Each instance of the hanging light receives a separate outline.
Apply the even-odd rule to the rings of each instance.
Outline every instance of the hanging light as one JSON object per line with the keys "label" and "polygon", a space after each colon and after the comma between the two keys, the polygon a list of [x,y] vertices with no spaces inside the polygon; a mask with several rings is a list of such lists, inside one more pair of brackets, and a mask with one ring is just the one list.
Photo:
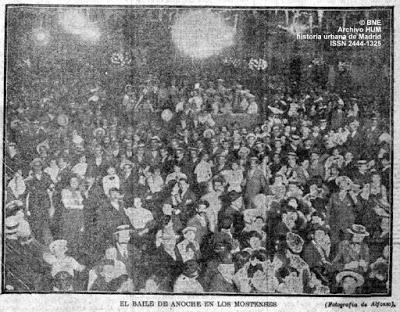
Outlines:
{"label": "hanging light", "polygon": [[82,10],[78,9],[72,9],[65,11],[61,12],[60,17],[60,23],[66,32],[68,32],[72,34],[77,35],[82,39],[88,41],[94,42],[99,40],[101,35],[100,29],[94,22],[90,21],[88,11],[85,15]]}
{"label": "hanging light", "polygon": [[49,42],[51,37],[49,31],[41,27],[39,27],[32,30],[32,37],[36,45],[43,46],[47,45]]}

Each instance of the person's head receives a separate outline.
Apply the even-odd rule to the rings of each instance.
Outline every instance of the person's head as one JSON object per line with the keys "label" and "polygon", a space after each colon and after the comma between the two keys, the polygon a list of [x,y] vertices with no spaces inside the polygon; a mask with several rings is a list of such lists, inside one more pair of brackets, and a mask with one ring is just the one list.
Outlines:
{"label": "person's head", "polygon": [[223,177],[218,177],[213,180],[214,190],[217,192],[223,192],[224,190],[224,182],[222,178]]}
{"label": "person's head", "polygon": [[173,209],[171,204],[167,202],[163,204],[162,210],[164,215],[172,215],[172,213]]}
{"label": "person's head", "polygon": [[296,210],[297,210],[299,205],[298,206],[298,202],[297,198],[293,197],[292,197],[288,199],[288,201],[287,205]]}
{"label": "person's head", "polygon": [[312,141],[313,140],[307,139],[304,141],[304,145],[305,149],[311,149],[313,144]]}
{"label": "person's head", "polygon": [[123,165],[123,169],[124,173],[130,173],[132,170],[132,164],[130,163],[126,163]]}
{"label": "person's head", "polygon": [[110,245],[106,248],[105,253],[105,259],[108,260],[115,260],[117,257],[117,251],[116,247],[115,247],[111,245]]}
{"label": "person's head", "polygon": [[222,165],[225,164],[226,160],[226,157],[223,155],[221,153],[218,157],[218,163]]}
{"label": "person's head", "polygon": [[262,250],[257,250],[253,252],[250,258],[250,264],[254,266],[261,263],[265,262],[267,260],[267,256],[265,252]]}
{"label": "person's head", "polygon": [[379,173],[375,172],[374,172],[371,177],[372,183],[375,184],[380,184],[381,182],[381,177]]}
{"label": "person's head", "polygon": [[111,200],[114,201],[119,200],[120,198],[120,191],[116,188],[111,188],[109,191],[109,195]]}
{"label": "person's head", "polygon": [[192,277],[191,278],[198,276],[199,272],[199,264],[194,260],[189,260],[184,263],[184,265],[183,274],[188,277]]}
{"label": "person's head", "polygon": [[245,265],[250,259],[251,255],[246,251],[239,251],[233,255],[233,260],[235,264],[236,270],[237,271]]}
{"label": "person's head", "polygon": [[77,190],[79,188],[80,184],[79,178],[75,176],[72,176],[70,179],[70,188],[73,190]]}
{"label": "person's head", "polygon": [[349,162],[353,160],[353,156],[352,152],[348,151],[347,151],[344,156],[345,161]]}
{"label": "person's head", "polygon": [[94,152],[96,157],[100,157],[102,155],[103,151],[102,147],[99,145],[95,147]]}
{"label": "person's head", "polygon": [[146,292],[157,292],[159,289],[159,280],[156,275],[153,274],[153,275],[148,278],[145,283],[145,286]]}
{"label": "person's head", "polygon": [[282,215],[282,220],[288,227],[288,228],[292,229],[296,226],[296,222],[298,218],[298,213],[293,209],[287,209]]}
{"label": "person's head", "polygon": [[17,147],[15,142],[9,142],[7,145],[8,149],[10,153],[15,153],[17,151]]}
{"label": "person's head", "polygon": [[262,237],[257,231],[251,231],[249,234],[249,244],[251,248],[255,249],[259,249],[261,247],[261,243]]}
{"label": "person's head", "polygon": [[351,234],[352,234],[351,242],[355,244],[361,244],[365,237],[368,236],[369,236],[369,234],[364,226],[359,224],[354,224],[346,231]]}
{"label": "person's head", "polygon": [[[339,175],[340,172],[338,167],[335,165],[334,165],[330,167],[330,172],[331,176],[335,176]],[[342,186],[344,186],[347,184],[342,184]],[[340,184],[339,187],[340,188],[341,188]],[[345,182],[340,182],[343,183]]]}
{"label": "person's head", "polygon": [[67,245],[67,241],[65,240],[56,240],[52,242],[51,242],[49,246],[50,252],[58,258],[64,256],[67,250],[68,250]]}
{"label": "person's head", "polygon": [[73,284],[74,280],[73,276],[69,273],[65,271],[59,271],[54,277],[54,286],[57,290],[58,291],[69,291],[73,290]]}
{"label": "person's head", "polygon": [[110,282],[113,279],[114,275],[114,266],[111,264],[105,264],[100,274],[104,278],[106,282]]}
{"label": "person's head", "polygon": [[189,185],[187,179],[183,178],[182,177],[179,181],[179,186],[181,190],[185,190],[189,188]]}
{"label": "person's head", "polygon": [[316,162],[318,161],[320,156],[317,152],[313,151],[311,154],[311,162]]}
{"label": "person's head", "polygon": [[362,276],[354,272],[349,272],[349,273],[341,278],[340,283],[342,290],[344,294],[355,294],[357,291],[357,289],[360,285],[361,281],[358,279],[362,278]]}
{"label": "person's head", "polygon": [[110,175],[114,175],[116,174],[116,170],[114,166],[109,166],[107,169],[107,174]]}
{"label": "person's head", "polygon": [[209,202],[204,200],[200,200],[198,203],[197,209],[196,209],[198,213],[205,213],[207,209],[209,206]]}
{"label": "person's head", "polygon": [[181,168],[179,164],[177,163],[175,163],[173,168],[175,173],[180,173],[181,172]]}
{"label": "person's head", "polygon": [[180,148],[179,147],[176,151],[176,154],[177,158],[180,158],[184,156],[184,153],[182,149]]}
{"label": "person's head", "polygon": [[333,156],[339,156],[340,154],[339,148],[338,147],[334,147],[336,148],[333,148],[332,153]]}
{"label": "person's head", "polygon": [[186,227],[182,232],[185,239],[191,242],[193,242],[195,240],[196,234],[197,229],[194,227]]}
{"label": "person's head", "polygon": [[250,160],[250,166],[251,168],[255,168],[258,164],[258,157],[254,156],[251,156],[249,162]]}
{"label": "person's head", "polygon": [[279,164],[281,159],[280,156],[280,154],[279,153],[275,153],[273,156],[273,159],[272,159],[275,164]]}
{"label": "person's head", "polygon": [[41,172],[43,167],[43,163],[42,163],[41,159],[37,158],[35,159],[31,162],[31,166],[34,172]]}
{"label": "person's head", "polygon": [[385,154],[381,159],[382,166],[385,167],[390,166],[390,158],[388,154]]}
{"label": "person's head", "polygon": [[135,196],[134,201],[133,203],[135,208],[141,208],[142,206],[142,201],[140,197],[136,197]]}
{"label": "person's head", "polygon": [[359,122],[358,121],[354,119],[352,122],[350,122],[349,126],[351,131],[355,131],[357,130],[359,126]]}

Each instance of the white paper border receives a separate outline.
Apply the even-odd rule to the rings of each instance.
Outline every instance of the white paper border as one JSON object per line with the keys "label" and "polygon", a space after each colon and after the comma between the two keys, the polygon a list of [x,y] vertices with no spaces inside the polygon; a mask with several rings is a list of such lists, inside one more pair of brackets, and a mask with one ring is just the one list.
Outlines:
{"label": "white paper border", "polygon": [[[97,295],[91,294],[73,295],[48,294],[44,295],[34,294],[0,294],[0,311],[52,311],[142,311],[168,310],[175,311],[244,311],[248,312],[253,311],[334,311],[400,311],[400,286],[400,268],[400,262],[395,260],[400,257],[400,231],[395,229],[400,227],[400,197],[396,192],[399,188],[399,175],[400,171],[399,156],[399,145],[396,141],[399,133],[400,123],[400,114],[398,108],[399,89],[398,84],[399,63],[396,59],[399,43],[399,21],[400,13],[395,0],[388,1],[380,0],[356,0],[350,1],[346,0],[338,1],[333,0],[305,1],[290,0],[285,2],[274,0],[263,1],[211,0],[204,1],[182,0],[168,1],[164,0],[152,1],[106,1],[102,0],[72,1],[35,1],[29,0],[21,1],[10,0],[0,2],[0,61],[1,67],[0,76],[2,80],[0,87],[0,94],[4,95],[4,28],[5,4],[82,5],[163,5],[196,6],[235,6],[249,7],[253,6],[282,7],[304,6],[311,7],[357,7],[394,6],[394,66],[394,161],[393,165],[394,169],[393,226],[392,280],[392,297],[355,298],[335,297],[311,297],[255,296],[217,296],[199,295],[193,296],[171,295],[164,296],[160,295]],[[196,307],[178,308],[174,307],[162,308],[157,307],[157,301],[202,301],[214,301],[214,308]],[[224,301],[228,302],[241,301],[276,302],[278,307],[264,308],[249,308],[217,307],[217,303]],[[136,301],[145,300],[155,302],[155,307],[120,307],[120,301],[130,301]],[[359,308],[325,308],[325,303],[330,302],[357,304]],[[371,302],[394,302],[397,307],[393,308],[382,308],[370,307]],[[368,307],[362,309],[361,302],[367,303]],[[1,126],[0,135],[1,142],[3,142],[3,135]],[[0,105],[4,105],[4,99],[1,95]]]}

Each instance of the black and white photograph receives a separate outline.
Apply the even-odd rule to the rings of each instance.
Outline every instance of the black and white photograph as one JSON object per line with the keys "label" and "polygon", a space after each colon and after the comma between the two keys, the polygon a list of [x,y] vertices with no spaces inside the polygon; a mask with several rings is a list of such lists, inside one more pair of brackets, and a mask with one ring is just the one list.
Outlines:
{"label": "black and white photograph", "polygon": [[1,292],[5,294],[107,294],[162,295],[172,301],[175,295],[234,295],[233,299],[250,296],[253,301],[265,295],[279,303],[281,296],[316,297],[390,297],[395,286],[392,281],[394,188],[393,183],[394,94],[393,90],[394,6],[348,7],[282,7],[134,5],[7,4],[5,8],[2,180],[2,273]]}

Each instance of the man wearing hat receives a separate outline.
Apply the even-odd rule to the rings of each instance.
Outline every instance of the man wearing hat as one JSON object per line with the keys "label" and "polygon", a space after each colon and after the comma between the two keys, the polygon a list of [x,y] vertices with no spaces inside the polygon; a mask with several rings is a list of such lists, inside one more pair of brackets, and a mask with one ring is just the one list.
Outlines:
{"label": "man wearing hat", "polygon": [[160,160],[160,155],[159,150],[158,148],[161,141],[159,137],[157,136],[152,136],[150,142],[150,148],[146,153],[146,159],[148,160],[148,164],[151,166],[158,165],[158,164]]}
{"label": "man wearing hat", "polygon": [[196,235],[195,239],[200,246],[202,245],[203,239],[209,232],[209,225],[210,221],[207,216],[206,212],[209,207],[209,203],[208,202],[204,200],[200,200],[196,205],[196,213],[193,217],[188,220],[187,225],[189,227],[195,227],[196,229]]}
{"label": "man wearing hat", "polygon": [[264,174],[258,165],[259,161],[258,157],[255,154],[250,157],[250,167],[246,174],[246,182],[244,193],[244,197],[246,204],[247,209],[251,209],[251,202],[255,195],[262,193],[267,193],[269,188],[267,180]]}
{"label": "man wearing hat", "polygon": [[354,193],[351,189],[353,184],[350,178],[344,176],[336,178],[336,183],[339,187],[339,191],[332,194],[326,207],[326,220],[330,227],[332,246],[332,251],[335,251],[338,243],[342,240],[349,227],[354,223],[356,212],[359,208],[360,203]]}
{"label": "man wearing hat", "polygon": [[349,129],[350,133],[347,137],[347,140],[345,144],[349,151],[353,152],[353,154],[359,154],[360,152],[365,150],[365,145],[366,141],[365,138],[359,129],[359,121],[353,117],[349,119]]}
{"label": "man wearing hat", "polygon": [[129,278],[132,279],[136,290],[137,288],[140,277],[141,261],[140,261],[142,254],[141,250],[134,245],[131,241],[131,234],[133,230],[130,225],[126,224],[117,227],[116,231],[112,234],[114,235],[115,247],[117,251],[116,260],[118,260],[125,264],[125,265]]}
{"label": "man wearing hat", "polygon": [[299,135],[293,134],[289,137],[289,143],[283,148],[284,150],[284,154],[286,154],[286,155],[291,152],[294,153],[298,153],[300,150],[299,146],[301,141],[301,139]]}
{"label": "man wearing hat", "polygon": [[357,165],[358,169],[353,175],[353,179],[354,183],[361,186],[369,182],[370,180],[370,175],[368,171],[368,164],[366,160],[365,159],[361,159],[357,161]]}
{"label": "man wearing hat", "polygon": [[[113,234],[116,230],[118,226],[131,223],[125,211],[124,206],[120,192],[117,188],[111,188],[109,191],[109,198],[103,202],[100,208],[97,212],[97,231],[98,241],[104,244],[108,241],[112,241],[113,237]],[[105,247],[104,245],[100,247]]]}
{"label": "man wearing hat", "polygon": [[87,172],[90,172],[90,175],[94,177],[96,181],[99,185],[101,184],[101,180],[106,174],[107,166],[107,162],[104,156],[103,152],[103,148],[99,145],[97,145],[94,149],[94,156],[89,159],[88,164]]}
{"label": "man wearing hat", "polygon": [[310,269],[314,271],[320,279],[329,280],[329,274],[332,269],[332,265],[329,260],[330,252],[330,244],[329,231],[328,227],[318,224],[313,224],[313,226],[309,229],[308,234],[310,241],[304,245],[302,254],[302,258],[306,261],[310,268]]}
{"label": "man wearing hat", "polygon": [[184,238],[181,242],[176,245],[175,250],[176,258],[178,262],[184,263],[190,260],[199,260],[201,255],[199,243],[196,240],[196,236],[197,228],[193,226],[188,226],[182,230],[182,233]]}

